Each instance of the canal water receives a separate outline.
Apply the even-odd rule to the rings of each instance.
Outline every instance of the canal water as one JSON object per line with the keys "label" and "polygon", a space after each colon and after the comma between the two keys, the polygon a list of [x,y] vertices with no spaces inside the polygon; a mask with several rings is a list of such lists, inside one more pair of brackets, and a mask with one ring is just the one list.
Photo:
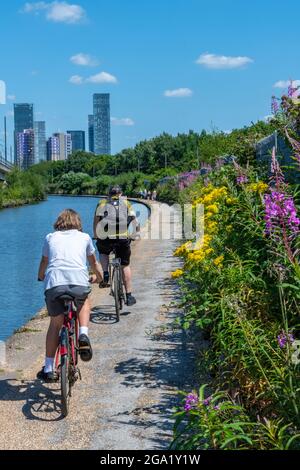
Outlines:
{"label": "canal water", "polygon": [[[72,197],[50,196],[47,201],[35,205],[25,206],[19,208],[7,209],[0,211],[0,340],[5,340],[18,328],[25,324],[44,305],[43,284],[37,282],[37,274],[44,237],[53,230],[53,224],[60,212],[66,208],[72,208],[81,214],[83,225],[83,230],[92,236],[92,229],[93,217],[98,198],[90,197]],[[148,216],[148,209],[142,204],[134,203],[135,208],[140,214],[139,218],[142,226],[146,221]]]}

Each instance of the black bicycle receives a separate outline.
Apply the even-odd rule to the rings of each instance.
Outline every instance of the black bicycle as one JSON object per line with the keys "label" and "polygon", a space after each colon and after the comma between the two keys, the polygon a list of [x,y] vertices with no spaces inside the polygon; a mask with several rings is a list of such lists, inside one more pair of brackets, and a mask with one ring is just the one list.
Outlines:
{"label": "black bicycle", "polygon": [[125,302],[125,298],[123,280],[123,270],[121,264],[121,259],[117,257],[116,253],[116,249],[114,249],[114,258],[110,261],[109,266],[110,290],[110,295],[114,297],[117,322],[121,321],[120,320],[120,313],[123,308]]}

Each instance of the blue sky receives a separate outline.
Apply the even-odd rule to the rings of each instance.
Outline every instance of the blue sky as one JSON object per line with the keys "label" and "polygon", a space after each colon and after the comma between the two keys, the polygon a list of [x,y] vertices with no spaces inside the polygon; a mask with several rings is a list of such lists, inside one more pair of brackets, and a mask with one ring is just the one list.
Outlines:
{"label": "blue sky", "polygon": [[192,129],[199,131],[203,128],[210,129],[212,125],[222,130],[228,130],[248,124],[270,114],[270,98],[272,94],[281,95],[282,89],[273,87],[277,82],[300,78],[299,26],[300,2],[296,0],[279,1],[275,0],[215,0],[210,2],[198,0],[72,0],[68,2],[28,2],[12,0],[1,3],[0,20],[1,59],[0,66],[0,78],[7,83],[7,105],[0,105],[1,129],[4,112],[8,115],[10,138],[12,130],[12,102],[34,102],[37,120],[46,120],[48,134],[61,129],[87,129],[87,116],[92,110],[92,93],[97,92],[111,92],[112,136],[112,151],[116,152],[145,138],[150,138],[164,131],[174,134]]}

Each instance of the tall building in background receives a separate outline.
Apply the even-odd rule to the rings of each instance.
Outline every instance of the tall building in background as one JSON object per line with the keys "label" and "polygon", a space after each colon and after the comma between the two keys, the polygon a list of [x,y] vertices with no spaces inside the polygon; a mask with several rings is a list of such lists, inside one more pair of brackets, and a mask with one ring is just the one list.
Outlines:
{"label": "tall building in background", "polygon": [[60,160],[60,143],[59,138],[55,136],[51,136],[47,141],[47,160],[50,161],[56,161]]}
{"label": "tall building in background", "polygon": [[93,153],[94,153],[94,115],[89,115],[88,118],[88,131],[89,147],[89,151]]}
{"label": "tall building in background", "polygon": [[15,153],[14,155],[15,159],[15,163],[18,164],[17,147],[17,137],[18,133],[22,133],[25,129],[26,130],[34,129],[34,105],[26,103],[14,103],[14,143]]}
{"label": "tall building in background", "polygon": [[93,104],[94,126],[94,153],[99,155],[102,154],[111,155],[111,137],[110,114],[110,94],[93,94]]}
{"label": "tall building in background", "polygon": [[64,133],[54,133],[53,136],[48,139],[47,148],[47,159],[52,161],[65,160],[72,154],[72,139],[70,134]]}
{"label": "tall building in background", "polygon": [[85,151],[86,146],[85,145],[85,132],[83,131],[74,131],[68,130],[67,133],[68,134],[71,136],[72,144],[72,152],[81,151]]}
{"label": "tall building in background", "polygon": [[16,163],[18,167],[25,170],[34,165],[35,161],[35,134],[33,129],[28,129],[16,133]]}
{"label": "tall building in background", "polygon": [[38,121],[34,122],[35,144],[35,162],[37,163],[48,160],[47,159],[47,153],[46,132],[46,125],[45,121]]}

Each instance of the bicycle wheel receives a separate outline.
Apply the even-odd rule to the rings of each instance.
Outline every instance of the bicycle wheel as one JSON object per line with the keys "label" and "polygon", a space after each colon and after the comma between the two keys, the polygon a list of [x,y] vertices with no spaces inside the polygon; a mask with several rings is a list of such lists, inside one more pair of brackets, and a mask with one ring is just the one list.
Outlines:
{"label": "bicycle wheel", "polygon": [[62,414],[65,418],[68,415],[69,409],[70,394],[69,371],[69,343],[68,332],[66,328],[63,328],[61,335],[61,365],[60,369],[61,389],[61,396]]}
{"label": "bicycle wheel", "polygon": [[120,320],[120,307],[119,288],[119,270],[118,268],[114,268],[113,275],[113,291],[115,303],[115,307],[117,320],[118,323]]}
{"label": "bicycle wheel", "polygon": [[119,298],[120,310],[124,309],[123,308],[123,306],[125,299],[124,293],[123,280],[123,276],[122,269],[120,266],[119,271],[119,286],[118,290],[119,294]]}

